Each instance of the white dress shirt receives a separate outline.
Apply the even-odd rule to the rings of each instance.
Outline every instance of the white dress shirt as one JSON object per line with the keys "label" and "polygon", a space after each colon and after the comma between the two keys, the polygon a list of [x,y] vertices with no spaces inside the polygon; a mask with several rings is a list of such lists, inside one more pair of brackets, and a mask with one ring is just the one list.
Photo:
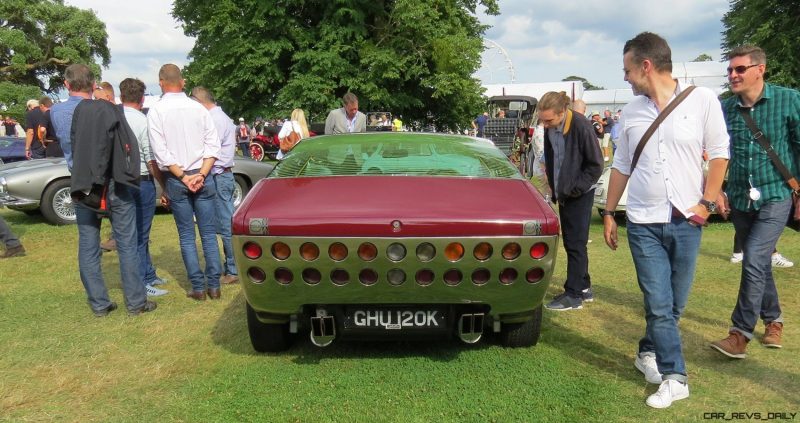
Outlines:
{"label": "white dress shirt", "polygon": [[216,129],[219,136],[221,149],[214,166],[213,173],[217,174],[222,173],[223,169],[235,166],[234,159],[236,148],[236,126],[231,119],[218,105],[209,110]]}
{"label": "white dress shirt", "polygon": [[197,170],[201,168],[204,158],[218,158],[220,154],[220,141],[210,113],[199,103],[188,98],[183,92],[178,93],[165,93],[159,101],[151,107],[147,115],[151,148],[160,169],[167,171],[170,165],[178,165],[185,171]]}
{"label": "white dress shirt", "polygon": [[[687,210],[698,203],[704,191],[703,152],[707,152],[709,160],[720,158],[729,159],[729,138],[720,102],[709,88],[697,87],[659,126],[647,143],[632,175],[630,168],[634,152],[641,138],[659,113],[654,102],[644,95],[636,96],[624,109],[619,123],[621,130],[612,167],[629,176],[626,215],[631,222],[641,224],[670,222],[673,205],[687,217],[692,215]],[[679,83],[678,90],[673,97],[688,86]]]}

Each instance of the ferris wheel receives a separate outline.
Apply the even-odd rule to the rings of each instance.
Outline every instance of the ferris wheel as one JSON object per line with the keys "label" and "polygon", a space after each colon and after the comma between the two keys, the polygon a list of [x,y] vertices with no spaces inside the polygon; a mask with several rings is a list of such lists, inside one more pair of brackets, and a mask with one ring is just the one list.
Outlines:
{"label": "ferris wheel", "polygon": [[516,79],[515,69],[510,57],[507,52],[501,45],[494,41],[489,39],[483,39],[484,50],[481,56],[481,65],[474,76],[479,79],[485,84],[503,83],[506,82],[514,83]]}

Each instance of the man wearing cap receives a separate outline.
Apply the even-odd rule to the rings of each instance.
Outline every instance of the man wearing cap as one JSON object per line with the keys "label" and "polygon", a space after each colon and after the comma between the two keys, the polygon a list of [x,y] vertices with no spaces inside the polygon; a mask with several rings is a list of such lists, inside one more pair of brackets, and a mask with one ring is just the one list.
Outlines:
{"label": "man wearing cap", "polygon": [[250,129],[246,124],[244,118],[240,117],[238,120],[239,124],[236,131],[236,140],[242,152],[243,157],[250,157],[249,147],[250,135]]}

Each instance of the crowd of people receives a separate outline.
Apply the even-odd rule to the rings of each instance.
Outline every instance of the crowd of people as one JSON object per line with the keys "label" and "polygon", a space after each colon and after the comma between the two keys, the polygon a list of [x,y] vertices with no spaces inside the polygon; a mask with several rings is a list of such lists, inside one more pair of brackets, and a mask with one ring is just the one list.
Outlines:
{"label": "crowd of people", "polygon": [[[740,46],[729,53],[728,79],[734,96],[720,102],[712,90],[683,83],[672,77],[671,49],[665,39],[646,31],[625,42],[622,58],[624,75],[637,97],[614,115],[608,110],[586,116],[584,103],[570,100],[564,93],[548,92],[538,102],[543,161],[552,200],[558,205],[568,269],[563,291],[544,306],[553,311],[577,310],[594,299],[587,249],[595,186],[607,162],[612,162],[606,207],[603,211],[604,241],[613,251],[619,247],[615,209],[627,186],[627,237],[645,309],[645,329],[633,364],[649,383],[659,384],[659,389],[645,400],[650,407],[663,408],[689,396],[688,376],[678,324],[690,294],[703,228],[712,212],[730,218],[736,230],[736,259],[742,263],[739,290],[727,337],[710,344],[713,349],[730,358],[743,359],[759,319],[763,321],[762,346],[780,349],[784,322],[773,273],[775,247],[787,220],[798,181],[784,178],[779,162],[794,176],[799,169],[800,92],[764,82],[767,65],[765,51],[755,46]],[[208,89],[195,86],[187,97],[179,68],[169,63],[159,70],[159,83],[164,96],[145,116],[141,111],[145,86],[139,79],[127,78],[120,85],[122,106],[113,105],[113,86],[96,87],[93,74],[86,65],[70,65],[64,74],[70,99],[58,104],[28,104],[32,114],[38,107],[43,117],[33,117],[34,129],[28,129],[26,147],[32,157],[46,156],[48,138],[60,141],[71,172],[71,191],[76,204],[80,276],[93,314],[104,317],[118,307],[108,296],[100,263],[100,228],[103,214],[109,216],[117,248],[126,307],[132,315],[154,310],[157,304],[146,297],[166,294],[149,256],[148,245],[157,182],[162,188],[161,202],[172,209],[186,272],[192,287],[186,296],[195,300],[220,299],[221,285],[239,281],[231,244],[231,225],[234,157],[237,143],[244,154],[252,132],[241,117],[238,125],[217,105]],[[358,108],[358,97],[349,92],[342,97],[342,107],[330,111],[325,122],[325,134],[366,132],[367,118]],[[295,109],[280,129],[281,156],[310,135],[303,110]],[[7,244],[5,258],[25,251],[0,218],[0,235]],[[199,230],[206,269],[200,269],[194,226]],[[472,122],[479,137],[489,116],[485,112]],[[222,237],[224,261],[217,247],[217,235]],[[617,147],[612,161],[609,140]]]}

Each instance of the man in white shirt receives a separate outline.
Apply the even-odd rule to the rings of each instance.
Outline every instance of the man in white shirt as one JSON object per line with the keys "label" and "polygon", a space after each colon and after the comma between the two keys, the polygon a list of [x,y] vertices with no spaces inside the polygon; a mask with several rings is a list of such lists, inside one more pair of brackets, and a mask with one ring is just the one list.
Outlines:
{"label": "man in white shirt", "polygon": [[[159,102],[150,108],[147,116],[151,148],[159,166],[166,176],[166,190],[178,231],[182,257],[193,289],[186,296],[199,301],[205,300],[207,294],[212,299],[220,299],[220,284],[221,266],[216,236],[216,213],[215,209],[216,187],[214,178],[209,176],[213,166],[220,154],[220,141],[210,113],[199,103],[190,99],[183,91],[185,83],[177,66],[173,64],[166,64],[159,70],[159,84],[164,94]],[[194,219],[200,234],[206,267],[203,272],[200,267],[195,239]]]}
{"label": "man in white shirt", "polygon": [[[682,351],[678,321],[686,304],[694,276],[703,223],[714,209],[727,166],[729,140],[720,104],[712,90],[698,87],[661,123],[645,145],[635,169],[631,167],[634,153],[644,134],[660,113],[686,86],[672,78],[671,51],[665,39],[645,31],[626,43],[623,50],[625,80],[630,83],[637,97],[625,107],[619,123],[621,131],[612,167],[606,209],[603,213],[605,241],[611,249],[617,249],[617,228],[613,213],[628,181],[627,224],[629,243],[640,287],[644,296],[646,334],[640,341],[635,367],[643,373],[647,382],[660,384],[659,390],[647,398],[646,404],[655,408],[669,407],[673,401],[689,397],[687,374]],[[702,159],[704,150],[710,159],[708,175],[704,182]]]}
{"label": "man in white shirt", "polygon": [[236,148],[236,128],[232,120],[216,103],[213,96],[206,88],[199,86],[193,88],[191,92],[192,97],[207,109],[211,115],[220,140],[221,146],[220,154],[211,171],[217,188],[217,194],[215,199],[217,216],[217,233],[221,236],[225,258],[223,264],[223,271],[224,275],[221,279],[222,284],[232,284],[238,282],[238,272],[234,259],[232,240],[232,216],[234,209],[234,199],[235,179],[232,170],[235,164],[234,159]]}
{"label": "man in white shirt", "polygon": [[140,153],[140,177],[139,190],[132,193],[136,209],[137,242],[140,275],[148,296],[159,296],[167,294],[167,290],[157,288],[155,285],[165,284],[164,280],[158,277],[152,263],[149,247],[150,235],[155,209],[156,193],[155,184],[156,180],[164,192],[164,185],[163,176],[158,168],[150,146],[148,133],[147,118],[141,111],[144,101],[145,84],[137,78],[126,78],[119,85],[121,100],[125,118],[138,141]]}

